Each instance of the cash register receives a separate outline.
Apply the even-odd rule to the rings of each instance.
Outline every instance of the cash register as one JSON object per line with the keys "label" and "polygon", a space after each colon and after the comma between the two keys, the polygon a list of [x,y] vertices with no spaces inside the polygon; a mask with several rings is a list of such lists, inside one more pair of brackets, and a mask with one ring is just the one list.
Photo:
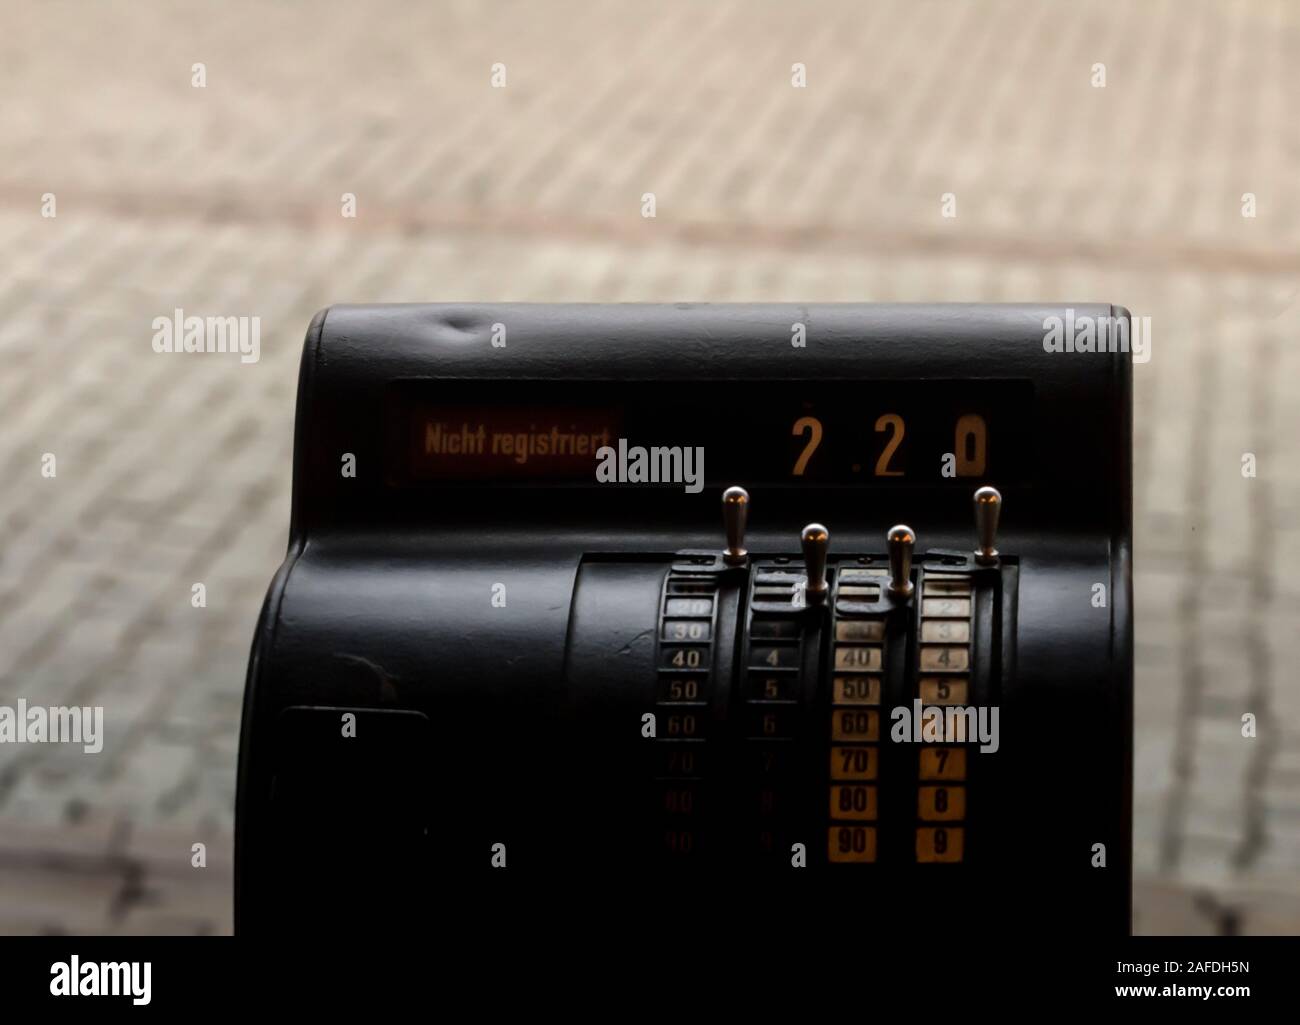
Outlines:
{"label": "cash register", "polygon": [[[236,927],[241,932],[289,932],[405,917],[459,894],[548,891],[616,895],[650,885],[678,885],[696,911],[714,899],[798,900],[883,932],[902,920],[956,930],[1066,925],[1078,933],[1129,931],[1132,731],[1131,370],[1125,310],[1107,305],[600,305],[435,304],[328,307],[308,328],[298,383],[288,554],[272,578],[252,643],[237,780]],[[1093,344],[1064,352],[1044,339],[1063,319],[1094,324]]]}

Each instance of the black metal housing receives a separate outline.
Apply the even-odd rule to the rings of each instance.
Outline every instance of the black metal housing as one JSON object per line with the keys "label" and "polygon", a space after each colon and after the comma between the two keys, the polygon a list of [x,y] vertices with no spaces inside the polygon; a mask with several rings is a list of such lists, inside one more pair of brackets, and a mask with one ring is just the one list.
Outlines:
{"label": "black metal housing", "polygon": [[[511,882],[633,888],[663,870],[640,846],[644,744],[637,728],[654,701],[656,634],[663,579],[680,552],[717,552],[723,544],[716,486],[693,495],[676,488],[399,487],[393,481],[394,416],[408,386],[447,396],[478,381],[508,382],[538,402],[603,390],[671,397],[675,386],[706,391],[717,420],[744,424],[750,395],[784,389],[807,394],[836,381],[950,391],[966,382],[1022,382],[1029,418],[1018,444],[1026,471],[1022,481],[980,480],[958,487],[921,477],[901,483],[753,488],[747,545],[754,560],[799,559],[798,530],[811,520],[830,526],[833,561],[883,557],[885,531],[899,521],[916,529],[918,573],[927,550],[969,553],[974,543],[970,491],[985,482],[1004,493],[1000,568],[985,572],[987,640],[975,650],[997,660],[978,669],[1001,707],[1002,750],[979,765],[979,855],[963,866],[828,866],[813,860],[806,871],[713,858],[692,875],[714,889],[795,886],[865,903],[874,922],[951,920],[955,901],[975,902],[960,926],[997,930],[1052,923],[1083,932],[1129,930],[1132,729],[1131,368],[1128,353],[1045,352],[1042,325],[1065,305],[458,305],[330,306],[310,323],[299,378],[289,550],[267,593],[250,655],[239,764],[235,915],[240,932],[311,928],[413,913],[414,906],[498,884],[489,851],[505,843]],[[719,567],[712,727],[731,730],[749,571]],[[1076,316],[1127,319],[1119,307],[1075,303]],[[358,716],[356,738],[339,739],[343,712]],[[506,607],[491,607],[492,584],[507,582]],[[806,348],[789,343],[794,322],[806,325]],[[339,473],[342,453],[355,456],[356,477]],[[505,348],[492,345],[495,324],[508,325]],[[1106,585],[1106,606],[1091,604],[1094,583]],[[1106,868],[1092,866],[1097,843],[1106,845]]]}

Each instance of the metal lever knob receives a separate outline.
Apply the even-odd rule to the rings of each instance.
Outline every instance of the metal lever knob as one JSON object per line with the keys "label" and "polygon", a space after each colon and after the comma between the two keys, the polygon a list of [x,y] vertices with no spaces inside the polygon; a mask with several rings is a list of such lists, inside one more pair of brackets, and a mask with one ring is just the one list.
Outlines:
{"label": "metal lever knob", "polygon": [[899,600],[909,598],[915,589],[911,579],[911,566],[913,549],[915,544],[915,535],[909,526],[899,524],[889,530],[887,537],[890,577],[888,592],[891,597]]}
{"label": "metal lever knob", "polygon": [[806,581],[805,594],[808,604],[823,603],[829,591],[826,575],[829,543],[829,531],[820,524],[814,523],[806,526],[801,533],[801,543],[806,569]]}
{"label": "metal lever knob", "polygon": [[746,529],[749,494],[743,487],[734,486],[726,489],[722,496],[722,504],[726,546],[723,555],[724,562],[730,566],[743,566],[747,560],[747,552],[744,546],[744,538]]}
{"label": "metal lever knob", "polygon": [[974,508],[978,546],[975,551],[975,561],[981,565],[991,565],[997,562],[998,554],[995,544],[1002,500],[1000,493],[997,489],[990,486],[983,486],[974,493]]}

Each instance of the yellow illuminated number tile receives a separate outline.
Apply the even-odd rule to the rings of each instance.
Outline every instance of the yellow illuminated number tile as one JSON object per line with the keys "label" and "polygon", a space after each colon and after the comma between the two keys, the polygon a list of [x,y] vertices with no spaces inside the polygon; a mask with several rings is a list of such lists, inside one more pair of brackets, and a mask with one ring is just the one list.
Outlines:
{"label": "yellow illuminated number tile", "polygon": [[833,704],[843,704],[879,705],[880,701],[881,682],[879,677],[871,676],[851,675],[853,676],[838,676],[833,679]]}
{"label": "yellow illuminated number tile", "polygon": [[968,620],[942,620],[933,619],[921,621],[920,640],[924,642],[957,643],[966,643],[970,641],[970,624]]}
{"label": "yellow illuminated number tile", "polygon": [[876,831],[874,827],[862,826],[830,826],[828,836],[828,858],[831,863],[861,863],[874,862],[876,858]]}
{"label": "yellow illuminated number tile", "polygon": [[919,682],[919,694],[923,705],[966,705],[968,701],[969,686],[967,677],[923,677]]}
{"label": "yellow illuminated number tile", "polygon": [[924,593],[926,597],[933,597],[941,595],[969,596],[971,592],[971,583],[968,578],[950,577],[937,577],[933,575],[927,575],[924,582]]}
{"label": "yellow illuminated number tile", "polygon": [[861,642],[878,642],[884,639],[884,620],[843,620],[836,623],[835,635],[836,641]]}
{"label": "yellow illuminated number tile", "polygon": [[964,829],[960,827],[950,826],[940,827],[919,827],[916,832],[916,856],[918,862],[931,863],[953,863],[962,861],[963,855]]}
{"label": "yellow illuminated number tile", "polygon": [[665,696],[663,700],[680,701],[694,701],[699,699],[702,692],[700,678],[693,676],[680,676],[663,679],[661,688]]}
{"label": "yellow illuminated number tile", "polygon": [[695,849],[695,833],[691,830],[668,830],[663,833],[664,848],[670,855],[690,855]]}
{"label": "yellow illuminated number tile", "polygon": [[835,819],[862,820],[874,820],[877,816],[876,786],[872,785],[833,785],[830,789],[830,816]]}
{"label": "yellow illuminated number tile", "polygon": [[935,747],[922,747],[920,751],[920,760],[919,775],[922,780],[964,780],[966,776],[966,750],[961,748]]}
{"label": "yellow illuminated number tile", "polygon": [[921,786],[918,791],[918,817],[924,821],[956,821],[965,818],[965,788],[960,786]]}
{"label": "yellow illuminated number tile", "polygon": [[882,649],[878,646],[854,646],[838,645],[835,652],[835,669],[840,670],[857,670],[880,671],[882,664]]}
{"label": "yellow illuminated number tile", "polygon": [[867,569],[859,569],[848,568],[839,570],[838,579],[842,582],[870,582],[879,578],[888,576],[888,570],[883,568]]}
{"label": "yellow illuminated number tile", "polygon": [[865,710],[835,710],[832,716],[832,740],[874,741],[878,739],[879,721],[877,712]]}
{"label": "yellow illuminated number tile", "polygon": [[675,815],[692,815],[695,811],[695,791],[689,787],[685,788],[668,787],[663,790],[663,809],[665,813]]}
{"label": "yellow illuminated number tile", "polygon": [[971,611],[971,598],[963,598],[947,597],[935,598],[923,597],[921,613],[923,617],[936,617],[969,618]]}
{"label": "yellow illuminated number tile", "polygon": [[666,774],[676,776],[691,776],[697,771],[697,763],[695,751],[686,746],[671,745],[672,750],[668,752],[664,765]]}
{"label": "yellow illuminated number tile", "polygon": [[705,620],[671,620],[665,622],[664,631],[664,639],[681,641],[694,640],[709,640],[710,621]]}
{"label": "yellow illuminated number tile", "polygon": [[871,780],[876,778],[878,767],[878,756],[875,748],[867,746],[831,746],[830,751],[830,778],[835,779],[856,779]]}
{"label": "yellow illuminated number tile", "polygon": [[675,714],[667,716],[667,733],[671,736],[693,736],[697,731],[697,717],[693,714]]}
{"label": "yellow illuminated number tile", "polygon": [[969,669],[969,649],[963,646],[925,645],[921,647],[919,663],[921,671],[964,671]]}
{"label": "yellow illuminated number tile", "polygon": [[669,597],[666,602],[665,615],[670,616],[710,616],[712,612],[712,598],[673,598]]}
{"label": "yellow illuminated number tile", "polygon": [[669,660],[670,664],[675,668],[699,668],[703,663],[703,651],[699,648],[679,648],[674,650]]}

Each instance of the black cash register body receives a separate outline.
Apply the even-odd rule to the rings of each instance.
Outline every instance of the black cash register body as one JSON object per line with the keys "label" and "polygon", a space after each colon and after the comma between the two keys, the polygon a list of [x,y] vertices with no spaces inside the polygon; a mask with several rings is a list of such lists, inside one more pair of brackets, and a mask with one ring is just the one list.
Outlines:
{"label": "black cash register body", "polygon": [[[236,926],[242,932],[311,930],[411,916],[416,906],[507,885],[605,893],[678,879],[706,903],[709,893],[785,894],[890,921],[963,919],[983,930],[1063,923],[1076,932],[1127,933],[1130,911],[1132,692],[1130,364],[1126,310],[1104,305],[454,305],[331,306],[309,325],[299,379],[289,548],[261,611],[248,672],[238,782]],[[1043,342],[1052,321],[1095,325],[1094,344],[1063,352]],[[982,529],[978,539],[971,497],[982,487]]]}

